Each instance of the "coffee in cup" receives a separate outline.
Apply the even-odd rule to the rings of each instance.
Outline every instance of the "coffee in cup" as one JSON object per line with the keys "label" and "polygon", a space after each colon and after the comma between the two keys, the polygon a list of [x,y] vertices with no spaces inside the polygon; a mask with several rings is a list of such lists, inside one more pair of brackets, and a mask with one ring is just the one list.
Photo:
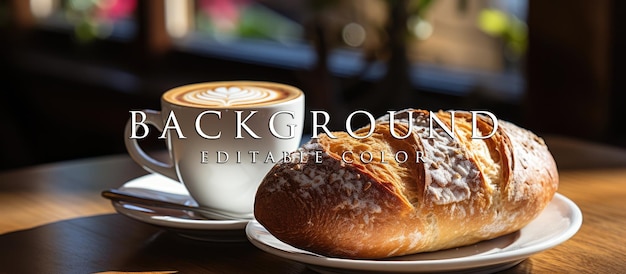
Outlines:
{"label": "coffee in cup", "polygon": [[[301,90],[291,86],[276,83],[247,81],[232,81],[228,82],[214,82],[186,85],[169,90],[162,95],[160,111],[149,110],[132,111],[125,132],[125,143],[130,156],[147,171],[160,174],[182,183],[200,206],[221,210],[248,218],[252,217],[254,198],[258,185],[272,166],[299,146],[304,122],[304,96]],[[142,150],[137,141],[150,133],[148,125],[152,125],[159,130],[159,138],[166,140],[171,164],[165,163],[152,158]]]}

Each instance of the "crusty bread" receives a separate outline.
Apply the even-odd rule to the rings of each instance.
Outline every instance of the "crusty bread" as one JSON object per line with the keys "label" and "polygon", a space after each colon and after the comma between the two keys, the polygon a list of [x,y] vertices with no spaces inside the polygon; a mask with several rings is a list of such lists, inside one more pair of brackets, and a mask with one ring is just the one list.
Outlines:
{"label": "crusty bread", "polygon": [[[429,112],[422,110],[407,110],[396,114],[395,136],[404,136],[408,131],[408,113],[413,112],[412,133],[407,139],[394,138],[389,132],[389,116],[378,118],[372,137],[356,139],[343,132],[332,133],[338,138],[333,139],[323,133],[291,154],[289,161],[278,163],[265,177],[258,190],[255,202],[255,217],[268,231],[283,242],[305,250],[328,256],[350,258],[379,258],[458,247],[501,236],[518,230],[537,217],[551,200],[558,186],[558,175],[555,163],[543,140],[532,133],[513,124],[499,120],[497,132],[488,139],[472,139],[471,114],[464,112],[455,112],[454,140],[440,127],[434,126],[433,138],[429,138]],[[485,136],[493,130],[492,120],[478,115],[477,126]],[[436,116],[450,128],[451,116],[449,112],[437,112]],[[404,151],[409,158],[405,161],[401,156],[397,162],[393,156],[399,151]],[[363,137],[371,128],[365,127],[355,132]],[[358,155],[367,151],[371,152],[372,160],[366,152],[363,163]]]}

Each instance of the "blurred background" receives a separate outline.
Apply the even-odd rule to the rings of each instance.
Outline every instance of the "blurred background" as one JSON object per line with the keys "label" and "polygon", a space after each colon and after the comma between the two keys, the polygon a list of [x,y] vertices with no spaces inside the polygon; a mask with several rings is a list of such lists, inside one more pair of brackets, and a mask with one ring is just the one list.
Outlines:
{"label": "blurred background", "polygon": [[[2,126],[0,170],[49,162],[125,152],[122,131],[131,110],[160,108],[159,96],[170,88],[191,83],[221,80],[256,80],[280,82],[297,86],[306,93],[308,110],[325,110],[331,114],[331,128],[342,131],[346,115],[355,110],[366,110],[376,115],[401,108],[488,110],[500,118],[514,122],[538,133],[559,135],[626,147],[626,79],[624,75],[626,67],[626,2],[615,0],[587,1],[477,0],[115,0],[6,0],[0,2],[0,121]],[[164,147],[159,141],[147,139],[144,145],[156,149]]]}

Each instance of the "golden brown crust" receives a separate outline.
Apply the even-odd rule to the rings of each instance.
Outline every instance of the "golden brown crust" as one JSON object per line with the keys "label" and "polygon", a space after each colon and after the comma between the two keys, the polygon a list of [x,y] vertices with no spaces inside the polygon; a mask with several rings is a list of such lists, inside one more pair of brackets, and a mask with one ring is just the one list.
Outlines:
{"label": "golden brown crust", "polygon": [[[519,229],[536,217],[552,198],[558,185],[558,175],[554,161],[542,140],[530,132],[507,122],[499,121],[499,126],[493,137],[484,140],[471,138],[471,113],[455,112],[455,139],[451,138],[440,128],[431,133],[428,129],[429,112],[421,110],[407,110],[396,114],[394,128],[396,136],[403,136],[411,129],[411,135],[403,140],[390,135],[390,116],[381,117],[377,122],[372,136],[364,139],[355,139],[344,133],[334,133],[339,138],[333,139],[323,134],[291,154],[291,160],[279,163],[268,173],[259,188],[255,202],[255,218],[271,233],[279,239],[296,247],[329,256],[356,258],[379,258],[463,246],[510,233]],[[491,132],[494,125],[489,118],[478,116],[477,127],[483,135]],[[450,128],[452,122],[451,113],[439,112],[436,116]],[[408,156],[399,162],[393,158],[397,153]],[[369,131],[367,127],[356,132],[360,137]],[[410,112],[413,119],[407,119]]]}

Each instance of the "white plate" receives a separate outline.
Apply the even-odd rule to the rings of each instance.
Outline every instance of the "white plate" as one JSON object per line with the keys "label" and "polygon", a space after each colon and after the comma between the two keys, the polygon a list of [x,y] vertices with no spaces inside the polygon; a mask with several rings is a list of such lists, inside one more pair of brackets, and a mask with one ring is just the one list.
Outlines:
{"label": "white plate", "polygon": [[564,196],[557,193],[544,211],[534,220],[519,231],[491,240],[464,247],[440,251],[403,256],[379,260],[357,260],[327,257],[301,250],[286,244],[277,239],[255,220],[250,222],[245,229],[248,239],[257,247],[269,253],[306,264],[311,268],[319,272],[390,272],[401,273],[445,272],[449,271],[479,273],[488,273],[502,270],[512,267],[533,254],[546,250],[562,243],[574,235],[582,225],[582,213],[575,203]]}
{"label": "white plate", "polygon": [[[113,201],[113,207],[120,213],[136,220],[161,227],[165,229],[170,230],[188,238],[210,241],[228,242],[239,241],[246,241],[245,228],[249,220],[208,220],[204,217],[196,215],[192,212],[159,208],[123,202]],[[182,184],[161,175],[155,174],[149,174],[130,180],[117,190],[144,197],[194,206],[198,204],[190,197],[188,192]]]}

